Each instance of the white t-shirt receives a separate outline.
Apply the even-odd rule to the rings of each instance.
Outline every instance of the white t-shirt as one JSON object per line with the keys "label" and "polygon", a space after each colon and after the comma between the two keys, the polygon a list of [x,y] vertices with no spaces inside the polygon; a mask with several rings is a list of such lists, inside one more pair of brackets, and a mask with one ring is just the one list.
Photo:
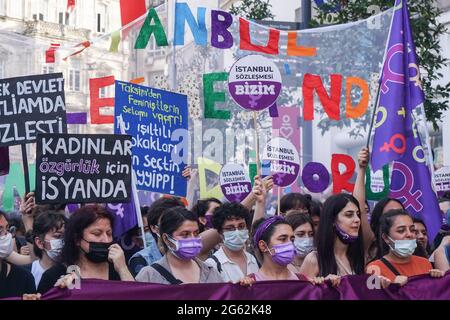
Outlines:
{"label": "white t-shirt", "polygon": [[[254,273],[256,273],[259,269],[256,259],[253,255],[245,251],[244,250],[247,260],[247,273],[248,274],[244,275],[238,264],[230,260],[225,253],[221,247],[214,255],[220,263],[222,269],[220,273],[222,277],[225,282],[229,282],[236,283],[247,275]],[[204,262],[213,267],[217,270],[217,263],[211,258],[209,258]]]}
{"label": "white t-shirt", "polygon": [[31,272],[34,277],[35,281],[36,288],[37,288],[44,272],[46,271],[40,264],[39,260],[35,260],[32,264]]}

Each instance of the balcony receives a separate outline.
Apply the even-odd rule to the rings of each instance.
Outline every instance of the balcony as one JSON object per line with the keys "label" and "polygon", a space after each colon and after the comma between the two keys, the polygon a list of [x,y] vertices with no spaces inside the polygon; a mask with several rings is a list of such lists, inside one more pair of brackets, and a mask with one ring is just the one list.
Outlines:
{"label": "balcony", "polygon": [[72,40],[88,39],[90,34],[90,30],[84,29],[79,29],[71,26],[43,21],[25,21],[25,26],[24,35],[31,36],[43,36],[53,38],[58,38],[68,40]]}

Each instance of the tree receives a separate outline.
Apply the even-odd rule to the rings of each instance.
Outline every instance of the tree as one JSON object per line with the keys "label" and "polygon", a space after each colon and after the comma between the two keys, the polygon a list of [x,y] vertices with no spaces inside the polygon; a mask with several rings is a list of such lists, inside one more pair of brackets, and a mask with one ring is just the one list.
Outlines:
{"label": "tree", "polygon": [[[419,64],[421,68],[421,76],[426,100],[424,106],[427,120],[433,123],[434,128],[436,129],[443,113],[448,108],[450,93],[450,83],[443,85],[436,84],[443,76],[442,71],[448,62],[441,54],[441,47],[439,43],[440,36],[446,32],[445,26],[436,19],[443,12],[435,5],[434,1],[426,0],[409,0],[408,3],[410,12],[411,24]],[[317,15],[310,25],[315,27],[327,24],[340,24],[367,18],[374,13],[367,9],[371,6],[376,6],[383,11],[393,6],[395,1],[391,0],[360,0],[354,1],[330,0],[325,4],[318,8]]]}
{"label": "tree", "polygon": [[232,14],[240,16],[248,19],[257,20],[261,20],[268,19],[273,20],[274,16],[271,11],[272,6],[269,2],[269,0],[243,0],[237,5],[233,4],[229,11]]}

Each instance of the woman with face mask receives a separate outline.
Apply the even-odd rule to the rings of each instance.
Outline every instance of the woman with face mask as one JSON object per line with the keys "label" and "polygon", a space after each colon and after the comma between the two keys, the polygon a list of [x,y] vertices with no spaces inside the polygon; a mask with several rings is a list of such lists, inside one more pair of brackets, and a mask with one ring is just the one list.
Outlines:
{"label": "woman with face mask", "polygon": [[63,238],[65,225],[67,221],[66,217],[62,214],[54,211],[49,211],[39,215],[33,222],[33,230],[34,244],[33,248],[35,256],[39,259],[32,262],[31,267],[31,272],[34,277],[36,286],[37,288],[44,272],[55,265],[60,261],[60,257],[64,242]]}
{"label": "woman with face mask", "polygon": [[0,211],[0,298],[20,297],[26,294],[34,294],[36,290],[34,280],[32,274],[28,271],[13,264],[7,262],[6,259],[12,254],[14,245],[12,234],[9,231],[9,224],[6,218],[6,214]]}
{"label": "woman with face mask", "polygon": [[161,259],[149,266],[142,268],[136,277],[136,281],[164,284],[201,283],[219,283],[224,281],[217,270],[201,261],[197,258],[202,249],[202,241],[199,235],[199,225],[197,216],[192,212],[183,207],[176,207],[171,209],[167,209],[162,215],[159,222],[160,241],[165,254]]}
{"label": "woman with face mask", "polygon": [[113,216],[102,207],[97,205],[87,205],[74,212],[69,219],[65,228],[64,245],[61,254],[61,262],[55,265],[43,273],[37,292],[44,293],[54,286],[58,286],[62,288],[69,286],[77,277],[93,279],[131,281],[135,281],[127,267],[125,260],[124,252],[118,244],[113,243],[112,229],[113,221]]}
{"label": "woman with face mask", "polygon": [[413,220],[405,210],[391,210],[381,216],[380,221],[380,247],[382,250],[382,258],[371,263],[367,267],[367,272],[371,274],[374,273],[388,279],[390,281],[404,285],[408,277],[423,274],[429,274],[433,277],[442,277],[444,272],[432,268],[431,263],[425,258],[413,255],[417,245]]}
{"label": "woman with face mask", "polygon": [[263,218],[256,221],[253,227],[254,232],[252,238],[256,256],[260,261],[262,265],[258,272],[251,274],[240,281],[240,284],[246,286],[256,281],[283,280],[301,280],[308,281],[308,279],[301,274],[297,274],[288,269],[288,266],[294,259],[296,252],[293,242],[295,237],[291,226],[287,223],[283,217],[279,216],[275,216],[268,219]]}
{"label": "woman with face mask", "polygon": [[303,212],[292,211],[286,218],[286,222],[289,223],[294,231],[295,240],[294,241],[294,245],[296,253],[295,257],[292,263],[287,266],[292,272],[296,273],[300,273],[300,269],[303,262],[305,258],[309,253],[315,249],[314,244],[314,231],[313,222],[309,215],[302,213]]}
{"label": "woman with face mask", "polygon": [[334,286],[339,285],[341,276],[352,275],[359,275],[364,273],[364,254],[359,204],[357,200],[351,195],[347,194],[338,194],[330,197],[325,201],[320,223],[316,237],[317,243],[317,251],[314,251],[307,255],[301,267],[300,272],[311,278],[318,277],[323,280],[330,280]]}
{"label": "woman with face mask", "polygon": [[250,223],[250,214],[247,208],[239,203],[226,203],[216,209],[214,215],[212,222],[213,226],[221,235],[223,239],[223,246],[209,258],[205,262],[219,271],[224,281],[235,283],[247,275],[253,273],[257,272],[259,268],[256,260],[254,256],[246,251],[247,240],[249,239],[249,232],[247,227]]}

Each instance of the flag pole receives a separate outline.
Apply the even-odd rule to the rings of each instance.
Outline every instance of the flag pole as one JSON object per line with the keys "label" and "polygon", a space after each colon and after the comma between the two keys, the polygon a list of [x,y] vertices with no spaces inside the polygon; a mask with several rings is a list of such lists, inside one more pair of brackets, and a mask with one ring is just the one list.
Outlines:
{"label": "flag pole", "polygon": [[382,62],[382,65],[378,81],[378,85],[376,97],[376,101],[373,112],[372,116],[371,123],[369,130],[368,135],[366,146],[369,150],[371,134],[373,129],[374,124],[377,111],[379,105],[380,95],[381,82],[382,80],[384,67],[386,60],[389,44],[389,40],[391,35],[393,23],[395,15],[395,13],[397,9],[394,4],[388,35],[386,39],[386,43],[385,50]]}
{"label": "flag pole", "polygon": [[[145,233],[142,216],[140,206],[140,204],[137,191],[136,184],[137,181],[135,173],[131,165],[131,174],[132,172],[131,180],[132,196],[135,209],[135,213],[137,218],[138,226],[140,227],[142,236],[144,249],[147,248],[146,242],[145,239]],[[121,134],[125,135],[124,122],[122,116],[119,116],[118,122],[119,124]]]}
{"label": "flag pole", "polygon": [[[378,81],[378,86],[377,91],[375,105],[372,114],[372,116],[367,139],[366,147],[369,148],[370,145],[371,135],[373,128],[377,112],[378,106],[379,106],[380,94],[381,83],[382,82]],[[380,79],[381,81],[381,76]]]}

